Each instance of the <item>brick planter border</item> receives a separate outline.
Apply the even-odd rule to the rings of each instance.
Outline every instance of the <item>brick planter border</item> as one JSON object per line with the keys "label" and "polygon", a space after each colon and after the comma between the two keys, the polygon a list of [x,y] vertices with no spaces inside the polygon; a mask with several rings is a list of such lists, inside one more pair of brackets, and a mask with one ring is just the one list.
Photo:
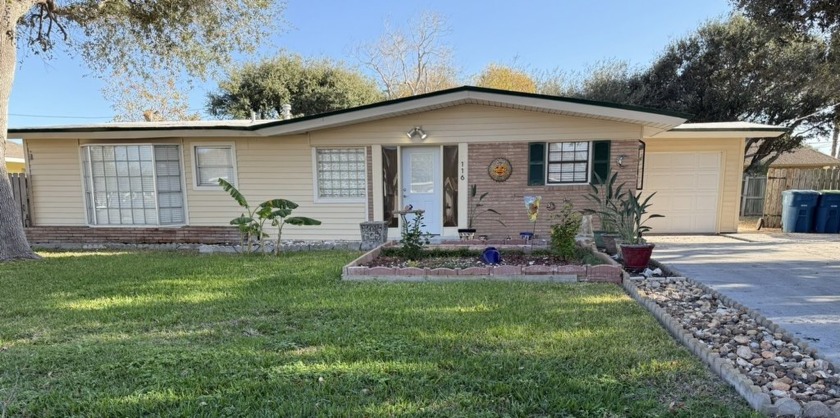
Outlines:
{"label": "brick planter border", "polygon": [[[515,266],[507,265],[450,269],[445,267],[436,269],[409,267],[402,268],[380,267],[368,267],[361,265],[375,260],[389,244],[384,244],[362,255],[344,267],[342,271],[342,279],[346,281],[427,282],[445,281],[493,280],[560,283],[579,282],[599,282],[621,284],[623,276],[621,267],[614,264],[593,266],[583,265],[545,266]],[[453,243],[433,247],[453,249],[466,246]],[[474,250],[484,249],[487,245],[477,245],[468,242],[466,247]],[[522,249],[523,245],[509,245],[510,248]],[[509,249],[500,245],[500,250]]]}
{"label": "brick planter border", "polygon": [[[752,380],[724,359],[710,350],[703,341],[697,339],[653,300],[642,297],[638,292],[635,282],[639,278],[631,278],[625,271],[622,285],[629,295],[648,310],[666,329],[674,338],[685,346],[719,376],[728,383],[756,410],[769,416],[786,415],[801,416],[804,411],[797,401],[787,402],[784,397],[773,404],[769,394],[763,393],[760,387],[753,384]],[[674,269],[652,260],[652,263],[668,273],[669,277],[682,279],[703,289],[731,307],[745,310],[748,316],[764,327],[775,333],[781,333],[784,340],[798,345],[813,358],[827,361],[831,370],[837,370],[834,365],[806,343],[788,332],[756,311],[741,304],[704,284],[687,277]],[[839,410],[826,418],[840,417]]]}

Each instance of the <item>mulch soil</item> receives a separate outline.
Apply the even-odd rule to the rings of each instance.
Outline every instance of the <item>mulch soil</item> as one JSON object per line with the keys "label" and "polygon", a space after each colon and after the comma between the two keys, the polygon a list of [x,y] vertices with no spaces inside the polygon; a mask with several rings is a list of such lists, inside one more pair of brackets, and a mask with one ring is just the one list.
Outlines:
{"label": "mulch soil", "polygon": [[[383,254],[370,262],[362,265],[370,267],[392,267],[396,268],[403,267],[436,268],[457,268],[480,267],[488,266],[481,259],[480,252],[473,255],[431,255],[416,261],[410,261],[396,255],[387,255]],[[556,256],[548,254],[527,254],[520,252],[509,252],[501,251],[501,262],[497,265],[519,265],[523,266],[536,265],[559,265],[580,264],[578,263],[569,263]]]}

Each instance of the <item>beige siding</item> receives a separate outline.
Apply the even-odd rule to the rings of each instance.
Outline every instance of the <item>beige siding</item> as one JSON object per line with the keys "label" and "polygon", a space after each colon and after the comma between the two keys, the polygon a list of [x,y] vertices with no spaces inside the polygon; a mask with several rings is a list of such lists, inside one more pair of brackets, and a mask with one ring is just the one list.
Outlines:
{"label": "beige siding", "polygon": [[29,174],[31,178],[31,194],[34,226],[73,226],[86,225],[85,210],[81,176],[81,168],[78,141],[74,139],[48,140],[28,139],[26,143],[31,156],[29,163]]}
{"label": "beige siding", "polygon": [[720,200],[718,216],[718,232],[722,233],[737,232],[738,224],[738,215],[740,203],[741,183],[743,164],[743,138],[719,139],[706,138],[708,139],[645,139],[647,152],[651,153],[658,152],[720,152],[722,156],[721,170],[722,188],[719,196]]}
{"label": "beige siding", "polygon": [[[555,115],[545,113],[477,105],[463,105],[432,111],[314,132],[310,133],[312,145],[329,145],[355,143],[369,145],[386,144],[397,145],[486,142],[493,143],[512,141],[550,141],[580,139],[640,139],[641,127],[637,125],[586,118]],[[407,138],[406,131],[415,126],[421,126],[429,137],[420,143]]]}
{"label": "beige siding", "polygon": [[[266,139],[236,139],[235,145],[238,176],[237,181],[239,189],[253,205],[272,198],[284,198],[300,204],[292,215],[312,217],[323,222],[321,226],[304,227],[290,226],[284,228],[284,239],[338,239],[359,240],[359,223],[366,219],[366,203],[331,203],[315,202],[314,194],[312,150],[305,135]],[[197,144],[227,143],[231,140],[189,140],[184,141],[184,156],[190,225],[227,225],[229,220],[239,215],[241,210],[226,192],[219,190],[197,190],[193,185],[192,145]]]}

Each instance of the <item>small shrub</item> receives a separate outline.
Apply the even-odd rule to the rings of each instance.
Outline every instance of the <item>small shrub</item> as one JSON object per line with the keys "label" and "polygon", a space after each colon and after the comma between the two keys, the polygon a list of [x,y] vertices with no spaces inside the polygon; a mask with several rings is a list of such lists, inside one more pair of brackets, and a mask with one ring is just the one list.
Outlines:
{"label": "small shrub", "polygon": [[553,217],[557,222],[551,226],[551,230],[550,245],[553,252],[559,257],[565,261],[570,261],[579,259],[579,255],[578,248],[575,241],[575,237],[580,227],[582,220],[581,214],[573,211],[572,204],[567,201]]}
{"label": "small shrub", "polygon": [[419,260],[422,256],[423,247],[429,243],[429,234],[421,230],[424,226],[422,213],[416,213],[414,218],[411,222],[403,215],[402,237],[400,241],[401,246],[400,250],[401,256],[409,260]]}

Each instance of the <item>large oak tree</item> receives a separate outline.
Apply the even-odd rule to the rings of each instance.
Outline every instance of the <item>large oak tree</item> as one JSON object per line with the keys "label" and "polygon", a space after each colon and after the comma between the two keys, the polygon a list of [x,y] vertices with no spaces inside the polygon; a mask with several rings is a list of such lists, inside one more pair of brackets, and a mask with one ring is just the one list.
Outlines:
{"label": "large oak tree", "polygon": [[282,113],[282,105],[289,104],[293,107],[292,111],[296,114],[310,115],[349,108],[379,101],[384,97],[374,80],[341,63],[325,60],[308,60],[296,55],[281,55],[275,58],[256,63],[246,64],[229,72],[227,78],[219,83],[219,90],[208,95],[207,109],[210,114],[218,117],[249,118],[252,111],[261,119],[279,118]]}
{"label": "large oak tree", "polygon": [[587,98],[681,111],[694,115],[690,122],[709,122],[742,120],[784,126],[791,129],[791,134],[772,140],[757,138],[748,139],[746,147],[750,170],[760,170],[785,152],[800,146],[805,139],[828,135],[833,126],[833,108],[837,101],[839,85],[833,82],[837,65],[833,56],[826,55],[827,39],[816,34],[807,34],[794,38],[780,38],[777,33],[744,17],[735,16],[727,20],[711,22],[700,27],[694,34],[674,42],[649,67],[633,71],[622,65],[610,64],[593,73],[579,88],[576,94]]}
{"label": "large oak tree", "polygon": [[[830,44],[826,51],[827,55],[840,55],[840,1],[834,0],[732,0],[732,2],[748,16],[760,24],[765,26],[781,37],[790,36],[807,37],[818,31],[829,38]],[[831,111],[834,124],[831,143],[831,155],[840,158],[840,99]],[[840,70],[835,69],[833,73],[836,78],[827,82],[836,85],[840,84]]]}
{"label": "large oak tree", "polygon": [[[48,54],[58,48],[77,54],[98,74],[103,75],[116,68],[138,77],[153,77],[156,71],[183,71],[194,76],[202,76],[221,64],[226,64],[234,53],[253,51],[273,29],[285,5],[277,0],[143,0],[3,0],[0,10],[0,162],[4,159],[7,136],[9,101],[17,63],[18,48],[29,48],[37,53]],[[0,260],[37,258],[29,247],[13,197],[5,166],[0,163]]]}

